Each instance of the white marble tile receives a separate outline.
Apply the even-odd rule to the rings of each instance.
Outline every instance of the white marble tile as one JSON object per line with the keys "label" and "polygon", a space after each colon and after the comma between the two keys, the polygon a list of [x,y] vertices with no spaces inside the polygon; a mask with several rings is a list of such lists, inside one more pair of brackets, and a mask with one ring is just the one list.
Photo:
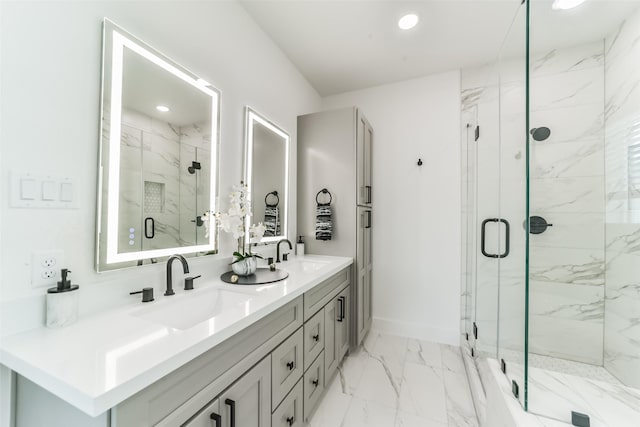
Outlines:
{"label": "white marble tile", "polygon": [[350,395],[342,393],[339,376],[335,376],[329,385],[324,396],[307,424],[310,427],[332,427],[341,426],[347,412],[352,399]]}
{"label": "white marble tile", "polygon": [[580,213],[584,212],[597,213],[604,212],[604,183],[602,177],[580,177],[572,178],[531,179],[530,187],[530,196],[531,210],[542,213],[551,212],[563,212]]}
{"label": "white marble tile", "polygon": [[590,68],[585,70],[574,71],[532,78],[530,81],[530,91],[531,95],[530,104],[530,110],[534,111],[567,107],[592,103],[601,103],[604,95],[604,68]]}
{"label": "white marble tile", "polygon": [[592,139],[579,141],[550,144],[542,142],[532,142],[530,153],[531,176],[535,178],[552,178],[598,176],[603,180],[604,172],[604,148],[603,139]]}
{"label": "white marble tile", "polygon": [[430,419],[417,416],[413,414],[407,413],[403,411],[397,411],[396,416],[395,423],[395,427],[447,427],[452,425],[450,424],[444,423]]}
{"label": "white marble tile", "polygon": [[338,378],[340,379],[340,384],[342,389],[342,393],[353,395],[359,386],[365,371],[366,366],[369,359],[369,353],[361,347],[349,354],[348,356],[338,368],[339,372]]}
{"label": "white marble tile", "polygon": [[465,370],[464,363],[461,352],[459,347],[449,345],[441,344],[442,370],[448,371],[460,374],[465,374]]}
{"label": "white marble tile", "polygon": [[540,213],[532,210],[531,216],[542,216],[549,223],[554,225],[541,234],[530,234],[529,241],[531,247],[546,248],[558,248],[562,247],[566,248],[587,249],[602,249],[605,237],[605,215],[602,213],[564,213],[554,212]]}
{"label": "white marble tile", "polygon": [[383,405],[379,405],[374,402],[353,397],[341,426],[356,427],[388,427],[394,425],[396,410]]}
{"label": "white marble tile", "polygon": [[[529,325],[529,351],[534,353],[569,359],[580,362],[601,365],[603,361],[603,324],[578,320],[558,318],[553,318],[546,316],[531,315]],[[548,332],[555,331],[555,333]]]}
{"label": "white marble tile", "polygon": [[367,360],[360,383],[355,390],[354,397],[376,403],[380,405],[395,409],[398,405],[398,401],[402,382],[402,364],[384,363],[380,359],[372,357]]}
{"label": "white marble tile", "polygon": [[386,363],[390,363],[400,365],[404,364],[407,354],[408,338],[395,336],[381,333],[378,333],[378,336],[370,352],[371,356],[380,359]]}
{"label": "white marble tile", "polygon": [[[531,63],[531,75],[535,77],[592,68],[603,67],[605,62],[604,53],[604,41],[600,41],[592,43],[584,44],[566,49],[554,49],[539,53],[534,54]],[[535,38],[531,43],[535,46]]]}
{"label": "white marble tile", "polygon": [[406,361],[409,363],[421,364],[434,367],[441,368],[442,364],[440,345],[436,343],[414,339],[408,339],[408,351]]}
{"label": "white marble tile", "polygon": [[478,427],[478,422],[466,375],[466,373],[457,373],[446,370],[443,371],[445,388],[447,405],[448,423],[450,427]]}
{"label": "white marble tile", "polygon": [[[604,286],[588,286],[558,283],[531,281],[529,286],[530,308],[529,312],[533,315],[554,318],[569,319],[602,324],[604,320]],[[558,334],[563,331],[554,331]]]}
{"label": "white marble tile", "polygon": [[547,110],[542,110],[531,112],[531,128],[544,127],[548,127],[551,132],[550,136],[542,143],[535,142],[532,144],[544,145],[553,144],[559,142],[592,140],[595,139],[602,139],[604,135],[604,106],[600,103],[591,103],[589,104],[579,105],[562,108],[558,108]]}
{"label": "white marble tile", "polygon": [[600,249],[551,248],[542,248],[530,247],[529,281],[550,282],[568,284],[599,286],[604,285],[604,250]]}
{"label": "white marble tile", "polygon": [[403,379],[399,400],[399,410],[411,414],[443,423],[446,423],[448,419],[443,375],[441,369],[428,366],[410,363],[405,363]]}

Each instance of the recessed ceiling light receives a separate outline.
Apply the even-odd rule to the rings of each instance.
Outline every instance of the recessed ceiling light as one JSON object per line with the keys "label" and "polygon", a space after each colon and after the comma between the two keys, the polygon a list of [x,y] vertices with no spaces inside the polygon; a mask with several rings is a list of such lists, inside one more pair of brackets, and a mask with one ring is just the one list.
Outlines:
{"label": "recessed ceiling light", "polygon": [[156,109],[161,112],[169,112],[170,110],[170,108],[166,106],[162,105],[158,105],[157,107],[156,105]]}
{"label": "recessed ceiling light", "polygon": [[552,9],[557,10],[565,10],[574,8],[580,5],[586,1],[587,0],[554,0],[554,2],[552,6]]}
{"label": "recessed ceiling light", "polygon": [[419,20],[419,17],[415,14],[407,14],[400,18],[398,22],[398,25],[400,29],[407,30],[412,28],[416,26]]}

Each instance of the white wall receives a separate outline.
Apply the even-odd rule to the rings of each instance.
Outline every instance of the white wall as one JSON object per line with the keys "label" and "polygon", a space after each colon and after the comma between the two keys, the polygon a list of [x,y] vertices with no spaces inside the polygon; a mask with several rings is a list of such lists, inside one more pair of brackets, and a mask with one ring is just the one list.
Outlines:
{"label": "white wall", "polygon": [[[373,156],[373,198],[374,203],[373,244],[374,329],[459,345],[460,295],[460,217],[461,213],[460,184],[460,77],[459,70],[421,78],[323,98],[323,109],[329,109],[357,105],[374,127]],[[417,166],[418,157],[423,159],[423,166]]]}
{"label": "white wall", "polygon": [[[221,199],[225,201],[230,187],[242,178],[244,106],[250,105],[296,136],[296,115],[317,111],[321,98],[279,49],[258,27],[239,4],[232,1],[208,2],[163,1],[159,2],[49,2],[2,2],[0,8],[0,60],[2,64],[0,109],[1,171],[2,183],[0,241],[1,261],[0,306],[2,334],[43,324],[44,288],[32,289],[30,283],[31,253],[38,250],[63,249],[73,280],[81,285],[81,316],[131,299],[127,292],[146,286],[155,286],[158,293],[164,285],[164,266],[160,265],[98,274],[94,272],[95,215],[98,153],[102,26],[102,18],[106,16],[221,89]],[[70,175],[75,179],[79,209],[73,210],[9,209],[6,190],[10,169],[63,176]],[[222,269],[235,246],[228,236],[222,236],[220,255],[191,261],[192,271],[212,277]],[[292,197],[289,236],[295,233],[295,197]],[[297,188],[292,180],[291,192],[294,196]],[[296,158],[294,137],[291,156]],[[291,177],[297,176],[292,166]]]}

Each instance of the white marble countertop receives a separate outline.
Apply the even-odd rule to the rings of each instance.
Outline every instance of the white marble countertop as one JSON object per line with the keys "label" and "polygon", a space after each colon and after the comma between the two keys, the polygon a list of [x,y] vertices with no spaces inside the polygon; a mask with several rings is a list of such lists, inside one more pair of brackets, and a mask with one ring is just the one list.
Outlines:
{"label": "white marble countertop", "polygon": [[[157,294],[155,301],[147,304],[137,303],[80,319],[77,323],[61,329],[40,328],[3,338],[0,354],[0,363],[25,377],[91,416],[96,416],[116,405],[294,299],[352,263],[352,258],[307,255],[281,264],[277,267],[288,271],[290,276],[282,281],[266,285],[241,286],[227,284],[216,278],[202,278],[193,291],[176,290],[176,295],[169,297]],[[148,313],[175,305],[189,303],[188,299],[206,300],[207,295],[213,295],[218,288],[251,297],[240,304],[232,300],[214,319],[206,319],[184,330],[182,325],[169,325],[159,323],[140,317],[141,313]],[[174,315],[168,322],[177,321]],[[225,298],[217,302],[225,305]]]}

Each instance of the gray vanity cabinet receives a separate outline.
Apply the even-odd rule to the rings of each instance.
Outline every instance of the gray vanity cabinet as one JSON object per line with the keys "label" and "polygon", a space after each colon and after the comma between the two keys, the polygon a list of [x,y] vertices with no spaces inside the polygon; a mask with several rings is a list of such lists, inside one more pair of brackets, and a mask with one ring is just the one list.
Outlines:
{"label": "gray vanity cabinet", "polygon": [[222,427],[222,417],[220,409],[220,399],[216,399],[208,405],[199,413],[192,419],[183,425],[182,427]]}
{"label": "gray vanity cabinet", "polygon": [[349,349],[350,339],[349,329],[350,325],[349,319],[350,309],[350,287],[348,286],[339,293],[325,308],[325,341],[324,364],[324,375],[328,383],[333,376],[338,366]]}
{"label": "gray vanity cabinet", "polygon": [[[352,286],[351,311],[353,316],[351,336],[354,347],[360,344],[371,326],[372,277],[371,234],[373,208],[372,177],[373,129],[360,109],[351,107],[298,116],[297,161],[297,220],[298,234],[304,236],[306,252],[310,254],[343,256],[355,259],[351,280]],[[316,196],[324,187],[331,192],[334,229],[331,240],[315,240]],[[320,197],[319,202],[329,201]]]}
{"label": "gray vanity cabinet", "polygon": [[360,206],[370,206],[372,202],[372,149],[373,129],[362,113],[358,109],[356,117],[357,122],[356,141],[356,182],[358,194],[358,200],[357,204]]}
{"label": "gray vanity cabinet", "polygon": [[357,299],[355,306],[355,311],[357,342],[361,342],[369,329],[372,321],[372,246],[371,242],[372,218],[372,213],[371,209],[364,207],[359,207],[358,210],[356,261],[356,269],[357,278],[356,282],[357,290],[355,294]]}
{"label": "gray vanity cabinet", "polygon": [[[349,348],[350,325],[351,268],[344,268],[293,300],[130,397],[99,417],[92,418],[19,375],[17,381],[16,427],[27,427],[43,425],[50,427],[267,427],[302,427],[322,398],[326,385],[332,378]],[[34,412],[33,407],[43,409]],[[51,417],[52,412],[60,415]]]}
{"label": "gray vanity cabinet", "polygon": [[[270,357],[267,357],[245,374],[222,394],[219,399],[222,421],[219,427],[270,427],[271,423],[271,406]],[[218,427],[210,421],[210,426]]]}
{"label": "gray vanity cabinet", "polygon": [[303,427],[303,381],[301,378],[291,391],[285,398],[278,408],[273,412],[272,419],[272,427]]}

